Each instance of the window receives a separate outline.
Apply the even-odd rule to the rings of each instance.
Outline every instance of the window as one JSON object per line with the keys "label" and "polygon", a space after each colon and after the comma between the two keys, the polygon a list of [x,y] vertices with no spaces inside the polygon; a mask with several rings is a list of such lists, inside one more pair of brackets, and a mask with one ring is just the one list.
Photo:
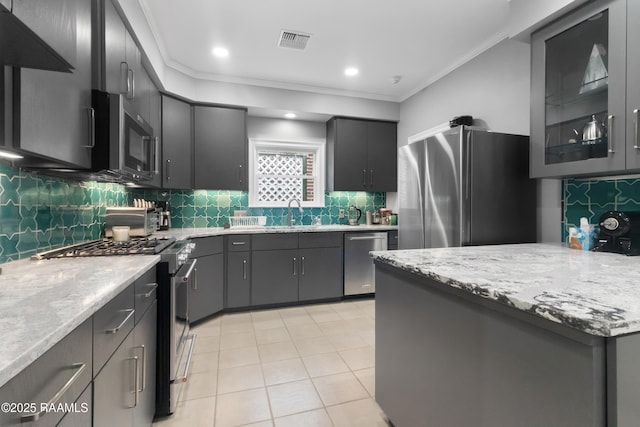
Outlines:
{"label": "window", "polygon": [[295,142],[256,140],[250,140],[249,145],[250,152],[249,161],[249,207],[286,207],[290,199],[299,199],[303,207],[324,207],[325,155],[325,142]]}

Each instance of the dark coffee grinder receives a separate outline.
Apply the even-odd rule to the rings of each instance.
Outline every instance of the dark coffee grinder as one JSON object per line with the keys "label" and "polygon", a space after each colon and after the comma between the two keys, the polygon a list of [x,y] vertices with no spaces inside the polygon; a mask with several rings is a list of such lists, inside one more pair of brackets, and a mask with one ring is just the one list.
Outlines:
{"label": "dark coffee grinder", "polygon": [[602,215],[599,220],[599,232],[597,241],[593,251],[608,252],[618,253],[633,256],[640,255],[640,212],[609,211]]}
{"label": "dark coffee grinder", "polygon": [[171,220],[170,205],[169,201],[156,201],[156,206],[160,211],[159,226],[159,230],[163,231],[164,230],[169,230],[171,227]]}

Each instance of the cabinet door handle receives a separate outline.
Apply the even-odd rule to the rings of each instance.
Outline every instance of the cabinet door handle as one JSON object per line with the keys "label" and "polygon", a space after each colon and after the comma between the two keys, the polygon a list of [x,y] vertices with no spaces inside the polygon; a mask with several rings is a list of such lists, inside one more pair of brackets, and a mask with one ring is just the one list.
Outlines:
{"label": "cabinet door handle", "polygon": [[152,283],[144,285],[151,288],[148,292],[144,293],[140,293],[136,295],[146,298],[152,297],[151,296],[158,287],[158,284],[156,283]]}
{"label": "cabinet door handle", "polygon": [[122,313],[128,312],[128,314],[119,325],[114,328],[108,329],[107,328],[104,332],[107,334],[115,334],[119,332],[120,330],[133,315],[134,315],[135,311],[134,309],[127,309],[125,310],[121,310]]}
{"label": "cabinet door handle", "polygon": [[128,95],[130,91],[129,70],[128,64],[126,61],[122,61],[120,64],[121,81],[122,85],[121,83],[120,93]]}
{"label": "cabinet door handle", "polygon": [[301,258],[301,275],[304,276],[305,274],[305,258],[303,255]]}
{"label": "cabinet door handle", "polygon": [[194,268],[193,283],[192,287],[193,287],[194,290],[196,290],[198,289],[197,284],[197,268]]}
{"label": "cabinet door handle", "polygon": [[372,168],[370,171],[370,186],[373,186],[374,182],[374,171]]}
{"label": "cabinet door handle", "polygon": [[146,386],[146,349],[145,345],[141,345],[134,348],[140,348],[142,351],[142,369],[141,386],[139,387],[139,391],[142,392],[145,390]]}
{"label": "cabinet door handle", "polygon": [[134,71],[132,68],[128,68],[128,76],[130,76],[130,79],[128,77],[128,84],[130,80],[130,84],[127,85],[128,92],[127,93],[127,99],[133,99],[135,96],[135,80]]}
{"label": "cabinet door handle", "polygon": [[166,161],[165,173],[166,171],[166,180],[169,181],[170,181],[171,178],[170,173],[170,169],[171,161],[172,160],[168,159]]}
{"label": "cabinet door handle", "polygon": [[362,179],[363,177],[362,183],[365,188],[366,186],[366,169],[363,169],[362,174]]}
{"label": "cabinet door handle", "polygon": [[74,363],[69,367],[75,371],[69,379],[47,402],[45,409],[35,413],[26,413],[21,415],[20,419],[21,423],[36,421],[40,419],[44,415],[48,413],[46,408],[49,408],[56,405],[69,388],[77,381],[86,367],[86,363]]}
{"label": "cabinet door handle", "polygon": [[638,127],[640,119],[639,114],[640,116],[640,110],[636,108],[636,109],[633,110],[634,120],[634,144],[633,148],[636,149],[640,149],[640,146],[638,145],[639,141],[638,140],[639,132]]}
{"label": "cabinet door handle", "polygon": [[243,174],[242,165],[239,165],[238,168],[238,180],[241,185],[243,182]]}
{"label": "cabinet door handle", "polygon": [[134,402],[133,406],[130,406],[130,408],[134,408],[137,407],[139,400],[139,360],[138,356],[134,356],[126,359],[127,360],[133,360],[135,368],[134,375],[135,379],[134,384]]}
{"label": "cabinet door handle", "polygon": [[297,258],[295,256],[293,259],[293,264],[292,262],[293,268],[293,276],[296,276],[297,275],[296,266],[297,262]]}
{"label": "cabinet door handle", "polygon": [[243,280],[246,280],[247,278],[247,260],[243,260]]}
{"label": "cabinet door handle", "polygon": [[615,153],[613,147],[614,131],[613,127],[614,117],[613,115],[609,115],[607,116],[608,136],[608,153]]}
{"label": "cabinet door handle", "polygon": [[88,128],[89,138],[88,138],[90,143],[88,145],[84,145],[81,147],[86,148],[95,148],[95,109],[91,107],[87,107],[88,118],[89,124]]}
{"label": "cabinet door handle", "polygon": [[154,169],[153,173],[156,175],[160,174],[160,138],[158,137],[154,137]]}

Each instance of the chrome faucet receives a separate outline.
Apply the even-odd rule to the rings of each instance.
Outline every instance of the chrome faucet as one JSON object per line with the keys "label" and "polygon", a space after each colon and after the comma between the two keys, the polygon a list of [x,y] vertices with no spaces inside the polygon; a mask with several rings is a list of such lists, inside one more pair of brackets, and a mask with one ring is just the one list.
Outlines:
{"label": "chrome faucet", "polygon": [[292,202],[296,202],[298,205],[298,209],[300,213],[303,213],[303,209],[302,209],[300,200],[294,198],[289,200],[288,204],[288,208],[287,225],[289,226],[293,226],[293,221],[291,209]]}

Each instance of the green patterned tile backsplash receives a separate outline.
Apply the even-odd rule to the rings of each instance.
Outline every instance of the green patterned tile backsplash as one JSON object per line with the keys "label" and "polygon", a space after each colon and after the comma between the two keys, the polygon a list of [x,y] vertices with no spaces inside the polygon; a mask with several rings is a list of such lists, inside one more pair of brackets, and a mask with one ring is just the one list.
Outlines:
{"label": "green patterned tile backsplash", "polygon": [[581,179],[567,179],[562,181],[562,196],[564,204],[563,223],[561,228],[563,241],[566,241],[570,227],[579,227],[581,217],[587,217],[590,224],[596,224],[602,214],[610,210],[633,211],[640,211],[640,178],[630,178],[622,179],[618,178],[606,179],[600,178],[591,180]]}
{"label": "green patterned tile backsplash", "polygon": [[[202,227],[221,227],[228,222],[228,217],[233,215],[235,210],[246,210],[250,216],[267,216],[267,226],[278,225],[285,225],[287,212],[287,208],[248,208],[248,193],[239,191],[197,190],[193,191],[177,190],[132,190],[133,198],[142,198],[148,200],[169,200],[171,207],[171,214],[172,226],[177,228]],[[298,225],[312,225],[313,217],[320,216],[323,225],[344,223],[347,218],[339,218],[340,209],[347,210],[349,206],[354,205],[362,210],[361,224],[365,222],[365,212],[376,210],[385,207],[387,193],[349,192],[330,192],[325,194],[325,208],[304,208],[301,215],[296,207],[292,211]]]}
{"label": "green patterned tile backsplash", "polygon": [[33,253],[102,237],[104,226],[104,218],[107,206],[122,206],[129,204],[128,191],[122,185],[91,182],[77,182],[24,172],[11,167],[0,161],[0,263],[30,257]]}

